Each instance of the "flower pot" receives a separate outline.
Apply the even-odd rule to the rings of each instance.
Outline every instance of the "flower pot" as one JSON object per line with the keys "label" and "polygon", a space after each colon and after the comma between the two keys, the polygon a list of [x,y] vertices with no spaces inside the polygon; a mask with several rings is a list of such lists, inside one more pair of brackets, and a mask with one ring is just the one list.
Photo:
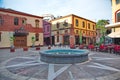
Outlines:
{"label": "flower pot", "polygon": [[9,50],[11,51],[9,52],[15,52],[15,49],[13,48]]}
{"label": "flower pot", "polygon": [[48,49],[51,49],[51,46],[48,46]]}
{"label": "flower pot", "polygon": [[36,47],[36,50],[40,50],[40,47]]}
{"label": "flower pot", "polygon": [[28,48],[26,47],[22,49],[24,50],[22,51],[28,51]]}

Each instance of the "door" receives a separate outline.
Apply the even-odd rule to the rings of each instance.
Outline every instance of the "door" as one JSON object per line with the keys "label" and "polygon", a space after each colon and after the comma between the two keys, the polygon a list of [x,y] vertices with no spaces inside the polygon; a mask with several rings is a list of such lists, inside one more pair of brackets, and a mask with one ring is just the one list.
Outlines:
{"label": "door", "polygon": [[15,36],[14,46],[17,47],[26,47],[27,45],[27,37],[25,36]]}

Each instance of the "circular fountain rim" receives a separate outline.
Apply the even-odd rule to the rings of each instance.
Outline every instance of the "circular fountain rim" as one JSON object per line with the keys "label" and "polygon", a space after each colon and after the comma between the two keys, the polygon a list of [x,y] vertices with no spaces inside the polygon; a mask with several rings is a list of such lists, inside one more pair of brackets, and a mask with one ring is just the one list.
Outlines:
{"label": "circular fountain rim", "polygon": [[[39,52],[40,56],[40,60],[47,63],[58,64],[70,64],[81,63],[87,61],[88,61],[89,58],[88,57],[89,51],[88,50],[74,49],[63,49],[59,48],[61,49],[55,49],[45,50]],[[57,53],[57,50],[62,50],[60,51],[64,50],[62,51],[66,50],[70,51],[68,50],[74,51],[78,51],[77,55],[76,53],[74,54],[53,54],[55,53],[51,54],[53,53],[49,54],[51,53],[46,53],[46,51],[54,51],[55,50]],[[80,53],[81,52],[83,53]]]}
{"label": "circular fountain rim", "polygon": [[[62,49],[57,49],[44,50],[40,51],[40,55],[41,54],[52,56],[63,56],[61,55],[66,56],[73,56],[84,55],[89,54],[89,51],[88,50],[76,49],[68,49],[60,48]],[[54,51],[55,50],[57,51],[58,50],[62,51],[60,50],[66,50],[70,51],[68,50],[74,51],[83,52],[79,54],[80,53],[75,54],[77,53],[73,54],[51,54],[53,53],[49,54],[51,53],[45,53],[48,51],[49,52],[50,51]]]}

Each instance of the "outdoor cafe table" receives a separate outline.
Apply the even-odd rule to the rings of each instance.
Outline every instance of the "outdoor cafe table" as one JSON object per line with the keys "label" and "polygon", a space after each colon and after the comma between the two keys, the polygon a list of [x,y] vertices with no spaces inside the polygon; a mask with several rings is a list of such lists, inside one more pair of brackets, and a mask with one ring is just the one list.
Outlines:
{"label": "outdoor cafe table", "polygon": [[112,50],[114,50],[114,46],[107,46],[108,50],[108,52],[112,53]]}
{"label": "outdoor cafe table", "polygon": [[95,50],[98,51],[99,51],[99,46],[95,46]]}

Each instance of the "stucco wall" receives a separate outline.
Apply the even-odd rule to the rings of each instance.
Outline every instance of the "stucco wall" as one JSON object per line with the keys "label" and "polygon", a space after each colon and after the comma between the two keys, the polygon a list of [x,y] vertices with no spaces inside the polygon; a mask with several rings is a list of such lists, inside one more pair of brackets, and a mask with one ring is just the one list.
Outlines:
{"label": "stucco wall", "polygon": [[0,48],[6,47],[10,47],[11,46],[10,37],[11,36],[13,35],[13,32],[1,31],[1,35]]}
{"label": "stucco wall", "polygon": [[115,23],[115,14],[116,16],[115,12],[119,10],[120,12],[120,4],[116,4],[116,0],[112,0],[112,22]]}

